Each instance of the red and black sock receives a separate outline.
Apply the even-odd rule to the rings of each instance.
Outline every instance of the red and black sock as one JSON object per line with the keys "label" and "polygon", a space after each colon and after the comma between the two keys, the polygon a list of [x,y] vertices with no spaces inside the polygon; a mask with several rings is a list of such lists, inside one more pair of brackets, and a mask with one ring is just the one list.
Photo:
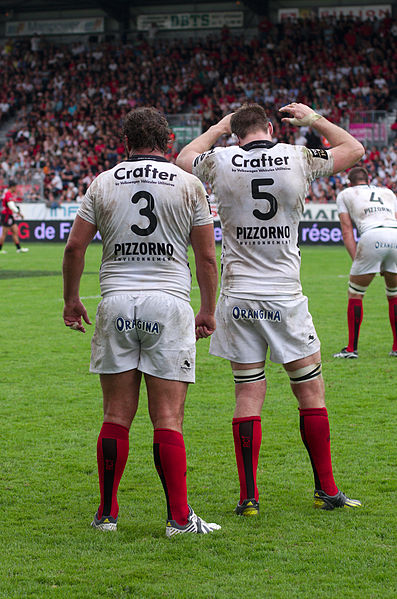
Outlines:
{"label": "red and black sock", "polygon": [[186,472],[187,468],[185,447],[183,435],[175,430],[159,428],[154,430],[153,447],[153,452],[155,465],[163,486],[167,503],[167,516],[169,520],[174,520],[181,525],[186,525],[189,512],[187,500]]}
{"label": "red and black sock", "polygon": [[101,501],[98,511],[98,517],[107,516],[117,517],[119,509],[117,498],[118,487],[127,461],[129,450],[129,430],[123,426],[114,423],[104,422],[99,435],[97,445],[97,458]]}
{"label": "red and black sock", "polygon": [[332,468],[330,442],[330,430],[328,416],[326,408],[320,408],[316,409],[300,409],[300,429],[302,440],[308,452],[312,466],[314,475],[315,489],[322,490],[329,495],[337,495],[338,489],[334,480]]}
{"label": "red and black sock", "polygon": [[348,324],[349,339],[348,343],[347,350],[351,352],[353,351],[357,351],[360,328],[363,318],[363,303],[362,299],[356,299],[350,298],[348,302],[347,316]]}
{"label": "red and black sock", "polygon": [[392,297],[388,297],[389,307],[389,317],[392,330],[393,334],[393,345],[392,350],[397,352],[397,297],[396,296]]}
{"label": "red and black sock", "polygon": [[261,420],[260,416],[251,416],[243,418],[234,418],[232,422],[235,451],[240,485],[240,504],[246,499],[254,498],[258,502],[259,496],[256,482],[257,468],[262,437]]}

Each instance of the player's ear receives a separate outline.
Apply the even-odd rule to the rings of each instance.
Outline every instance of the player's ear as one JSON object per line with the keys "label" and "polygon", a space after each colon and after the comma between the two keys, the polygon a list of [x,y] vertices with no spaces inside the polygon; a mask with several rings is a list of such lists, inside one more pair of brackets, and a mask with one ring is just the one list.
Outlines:
{"label": "player's ear", "polygon": [[268,132],[271,136],[273,135],[273,131],[274,131],[272,123],[269,120],[268,128]]}

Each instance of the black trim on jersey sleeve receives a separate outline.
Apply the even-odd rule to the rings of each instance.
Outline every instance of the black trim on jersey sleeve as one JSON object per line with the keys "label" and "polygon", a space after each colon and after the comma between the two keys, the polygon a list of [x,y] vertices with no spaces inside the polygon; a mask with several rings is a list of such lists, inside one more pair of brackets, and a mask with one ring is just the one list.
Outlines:
{"label": "black trim on jersey sleeve", "polygon": [[253,141],[248,143],[243,146],[241,146],[241,149],[248,151],[252,149],[261,148],[272,148],[279,142],[274,142],[267,140],[255,140]]}
{"label": "black trim on jersey sleeve", "polygon": [[315,149],[309,148],[308,149],[314,158],[320,158],[326,160],[328,159],[328,154],[326,150],[321,148],[319,148]]}
{"label": "black trim on jersey sleeve", "polygon": [[123,162],[136,161],[150,160],[164,162],[168,163],[169,161],[164,157],[156,155],[133,155],[128,158],[129,159],[123,160]]}

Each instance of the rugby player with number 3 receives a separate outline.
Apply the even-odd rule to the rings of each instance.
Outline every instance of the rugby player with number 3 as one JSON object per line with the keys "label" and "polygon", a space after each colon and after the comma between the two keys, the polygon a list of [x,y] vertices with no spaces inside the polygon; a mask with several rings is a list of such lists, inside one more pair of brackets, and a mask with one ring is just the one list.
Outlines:
{"label": "rugby player with number 3", "polygon": [[[186,455],[182,428],[187,387],[195,380],[195,339],[209,337],[215,328],[214,314],[218,279],[212,219],[204,187],[198,178],[186,173],[165,158],[171,133],[165,118],[155,108],[139,108],[128,113],[123,124],[123,135],[128,157],[108,171],[102,173],[92,182],[78,211],[65,249],[63,267],[65,304],[63,313],[65,325],[78,331],[86,332],[81,319],[90,324],[87,312],[79,297],[79,289],[87,247],[97,232],[101,235],[103,246],[100,280],[102,300],[98,306],[95,331],[92,341],[91,372],[99,373],[102,388],[104,417],[97,444],[100,504],[92,522],[93,527],[107,532],[117,529],[119,509],[117,491],[129,453],[129,431],[138,407],[142,373],[147,387],[149,413],[154,428],[153,445],[154,462],[165,491],[167,506],[166,536],[194,533],[206,534],[221,527],[197,516],[187,502],[186,471]],[[200,309],[195,319],[189,300],[191,277],[187,254],[189,242],[193,249],[201,301]]]}

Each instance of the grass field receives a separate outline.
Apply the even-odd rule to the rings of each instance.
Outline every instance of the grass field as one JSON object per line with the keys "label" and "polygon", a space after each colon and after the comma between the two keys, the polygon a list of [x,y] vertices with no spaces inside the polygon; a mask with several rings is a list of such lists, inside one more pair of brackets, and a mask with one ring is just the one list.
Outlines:
{"label": "grass field", "polygon": [[[120,515],[118,533],[101,533],[88,526],[98,504],[96,442],[101,422],[101,396],[98,377],[88,374],[91,328],[85,336],[65,329],[62,318],[61,244],[32,244],[30,253],[17,255],[7,242],[8,254],[0,256],[1,417],[0,436],[1,457],[0,496],[2,521],[1,542],[0,598],[173,598],[178,599],[297,598],[330,597],[387,599],[396,596],[395,536],[396,386],[397,360],[388,357],[392,342],[382,278],[377,277],[366,295],[358,361],[336,361],[331,354],[346,345],[346,292],[350,259],[343,248],[302,248],[302,281],[322,344],[323,366],[331,428],[335,481],[349,496],[362,499],[362,510],[325,512],[312,509],[313,479],[308,457],[300,439],[297,407],[281,365],[267,365],[268,395],[262,414],[263,436],[258,478],[261,506],[260,519],[239,519],[232,513],[239,496],[232,437],[233,385],[228,363],[208,355],[208,340],[198,342],[197,383],[188,390],[184,434],[187,451],[189,499],[198,515],[221,524],[223,530],[207,536],[185,536],[168,540],[165,536],[166,507],[162,487],[153,466],[151,429],[144,392],[130,435],[130,456],[119,490]],[[99,295],[98,273],[101,246],[90,246],[80,293],[93,320]],[[194,282],[192,302],[197,308],[198,290]]]}

